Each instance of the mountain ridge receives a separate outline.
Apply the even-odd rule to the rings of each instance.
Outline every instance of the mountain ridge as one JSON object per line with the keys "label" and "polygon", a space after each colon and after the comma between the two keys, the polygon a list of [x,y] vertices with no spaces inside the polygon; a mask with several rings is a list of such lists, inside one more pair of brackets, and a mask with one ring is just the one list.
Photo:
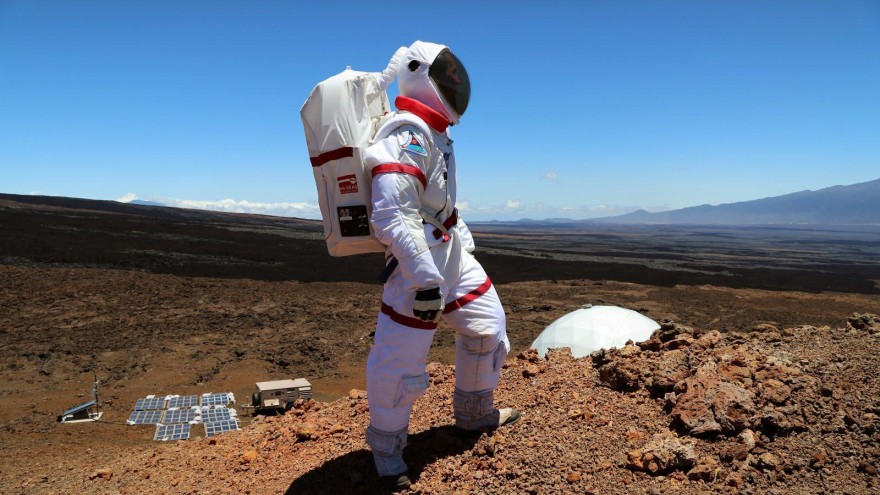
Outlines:
{"label": "mountain ridge", "polygon": [[623,215],[590,220],[601,223],[651,224],[752,225],[880,225],[880,179],[849,185],[836,185],[814,191],[806,190],[773,197],[715,205],[707,204],[662,212],[651,213],[643,209]]}

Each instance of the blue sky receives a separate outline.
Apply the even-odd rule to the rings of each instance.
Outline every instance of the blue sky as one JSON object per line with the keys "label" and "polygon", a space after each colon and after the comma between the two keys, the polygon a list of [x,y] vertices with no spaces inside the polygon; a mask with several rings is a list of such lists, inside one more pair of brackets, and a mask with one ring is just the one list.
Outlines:
{"label": "blue sky", "polygon": [[458,165],[460,206],[470,220],[608,216],[641,207],[658,210],[747,200],[880,178],[880,1],[738,1],[402,2],[0,0],[0,192],[96,198],[157,200],[172,205],[317,217],[317,197],[298,111],[314,84],[350,65],[357,70],[382,70],[397,47],[419,39],[448,44],[469,69],[474,95],[460,126],[453,128]]}

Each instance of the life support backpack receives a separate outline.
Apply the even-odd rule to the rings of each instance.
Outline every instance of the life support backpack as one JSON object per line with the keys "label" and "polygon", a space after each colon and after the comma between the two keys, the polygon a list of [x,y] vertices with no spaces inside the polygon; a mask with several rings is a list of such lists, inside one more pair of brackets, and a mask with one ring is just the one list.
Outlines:
{"label": "life support backpack", "polygon": [[361,72],[348,69],[319,83],[312,91],[300,111],[318,195],[325,239],[330,256],[343,256],[384,251],[385,247],[374,237],[369,220],[371,213],[371,175],[363,163],[364,155],[383,119],[391,110],[386,88],[396,75],[399,61],[406,49],[399,49],[384,72]]}

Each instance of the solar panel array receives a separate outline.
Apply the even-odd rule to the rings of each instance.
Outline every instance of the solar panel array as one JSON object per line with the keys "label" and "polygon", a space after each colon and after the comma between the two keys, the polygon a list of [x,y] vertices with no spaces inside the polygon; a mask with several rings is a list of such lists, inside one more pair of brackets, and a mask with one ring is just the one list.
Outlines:
{"label": "solar panel array", "polygon": [[192,424],[204,423],[205,429],[205,436],[212,436],[239,429],[236,410],[226,406],[235,402],[234,396],[231,392],[184,396],[174,395],[159,397],[151,395],[138,400],[132,413],[127,422],[131,425],[156,425],[154,440],[160,441],[175,440],[184,440],[189,438]]}
{"label": "solar panel array", "polygon": [[159,441],[180,440],[184,440],[189,438],[191,425],[188,423],[181,423],[177,424],[167,424],[169,425],[161,424],[157,425],[156,431],[153,439]]}
{"label": "solar panel array", "polygon": [[234,418],[225,420],[207,423],[204,423],[206,437],[210,437],[230,431],[238,430],[238,421]]}
{"label": "solar panel array", "polygon": [[162,420],[162,424],[181,423],[189,423],[195,421],[196,417],[196,410],[192,408],[188,408],[186,409],[170,409],[166,411]]}
{"label": "solar panel array", "polygon": [[231,403],[235,402],[233,393],[229,392],[230,393],[213,393],[203,394],[201,397],[201,406],[225,406]]}
{"label": "solar panel array", "polygon": [[177,408],[186,408],[191,407],[198,406],[198,395],[188,395],[186,396],[172,396],[168,397],[168,409]]}
{"label": "solar panel array", "polygon": [[159,410],[134,410],[127,421],[128,424],[132,425],[155,424],[159,423],[162,415],[163,411]]}
{"label": "solar panel array", "polygon": [[139,399],[135,406],[135,410],[161,410],[166,408],[166,397],[156,397],[148,396],[147,398]]}
{"label": "solar panel array", "polygon": [[233,410],[226,407],[203,407],[201,409],[201,418],[203,423],[208,423],[228,420],[233,418]]}

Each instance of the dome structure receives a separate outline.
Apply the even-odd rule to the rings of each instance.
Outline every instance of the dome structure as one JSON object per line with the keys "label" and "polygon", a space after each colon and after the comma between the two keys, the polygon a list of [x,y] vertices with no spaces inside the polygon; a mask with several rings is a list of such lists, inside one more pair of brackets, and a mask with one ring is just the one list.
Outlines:
{"label": "dome structure", "polygon": [[657,322],[635,311],[615,306],[595,306],[587,305],[582,308],[566,314],[549,325],[532,344],[531,348],[536,349],[541,356],[545,356],[548,349],[565,347],[569,347],[574,358],[587,356],[591,353],[602,348],[623,347],[627,341],[641,342],[649,339],[652,333],[661,327]]}

